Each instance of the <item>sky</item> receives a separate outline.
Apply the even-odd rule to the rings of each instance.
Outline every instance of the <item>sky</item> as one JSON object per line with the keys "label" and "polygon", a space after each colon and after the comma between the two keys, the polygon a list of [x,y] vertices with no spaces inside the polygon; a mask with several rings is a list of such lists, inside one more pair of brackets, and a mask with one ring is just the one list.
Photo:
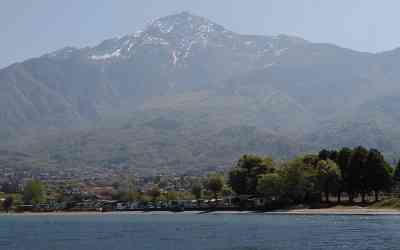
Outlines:
{"label": "sky", "polygon": [[400,1],[396,0],[338,0],[332,1],[322,0],[142,0],[1,0],[0,17],[0,69],[12,63],[39,56],[67,46],[82,47],[95,45],[108,38],[130,34],[145,27],[146,23],[153,19],[184,11],[188,11],[194,14],[206,17],[219,24],[233,31],[246,34],[273,35],[281,34],[294,35],[313,42],[331,43],[344,47],[360,51],[377,52],[390,50],[400,46],[400,33],[396,27],[400,20],[398,13],[400,6]]}

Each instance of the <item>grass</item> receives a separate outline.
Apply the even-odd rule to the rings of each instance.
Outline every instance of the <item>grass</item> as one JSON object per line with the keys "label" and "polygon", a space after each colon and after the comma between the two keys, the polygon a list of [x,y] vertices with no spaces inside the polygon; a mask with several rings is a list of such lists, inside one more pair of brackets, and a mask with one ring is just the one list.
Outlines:
{"label": "grass", "polygon": [[396,209],[400,210],[400,198],[388,198],[390,199],[385,199],[381,201],[377,202],[370,206],[371,208],[380,209]]}

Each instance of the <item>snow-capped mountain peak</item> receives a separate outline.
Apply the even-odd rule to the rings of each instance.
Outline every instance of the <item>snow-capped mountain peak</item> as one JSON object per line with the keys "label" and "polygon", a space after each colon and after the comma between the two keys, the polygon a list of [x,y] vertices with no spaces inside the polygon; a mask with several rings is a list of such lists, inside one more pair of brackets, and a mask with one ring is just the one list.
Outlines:
{"label": "snow-capped mountain peak", "polygon": [[136,51],[144,46],[153,46],[168,47],[171,51],[172,60],[175,64],[183,58],[188,57],[189,52],[195,44],[202,44],[203,47],[207,45],[210,39],[226,36],[232,38],[234,33],[227,30],[220,25],[216,24],[205,18],[194,15],[188,12],[182,12],[177,14],[157,19],[149,23],[145,29],[119,39],[110,39],[103,42],[98,46],[93,48],[89,56],[90,60],[103,61],[107,61],[115,59],[122,59],[131,58],[135,55]]}
{"label": "snow-capped mountain peak", "polygon": [[203,33],[222,32],[226,31],[223,27],[203,17],[197,16],[188,12],[182,12],[177,14],[157,19],[150,23],[147,28],[147,31],[153,33],[169,34],[170,33],[181,36],[193,35],[197,33]]}
{"label": "snow-capped mountain peak", "polygon": [[[50,54],[53,57],[64,59],[77,55],[97,63],[110,63],[121,60],[129,60],[133,58],[137,58],[138,54],[155,53],[162,54],[167,62],[174,67],[185,66],[190,58],[196,55],[203,55],[209,53],[214,53],[218,50],[226,50],[233,51],[240,54],[247,54],[249,58],[253,58],[257,60],[267,57],[280,57],[289,52],[291,47],[307,42],[299,38],[281,35],[277,36],[248,36],[235,33],[213,22],[206,18],[195,15],[188,12],[182,12],[177,14],[156,19],[148,23],[144,30],[126,36],[105,40],[97,46],[80,50],[81,54],[69,48]],[[274,58],[261,62],[264,65],[275,65]]]}

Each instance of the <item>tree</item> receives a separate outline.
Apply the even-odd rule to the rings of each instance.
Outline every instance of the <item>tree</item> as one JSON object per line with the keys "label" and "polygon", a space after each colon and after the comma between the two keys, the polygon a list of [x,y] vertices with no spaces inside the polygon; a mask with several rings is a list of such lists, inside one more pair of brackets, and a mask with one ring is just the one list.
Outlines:
{"label": "tree", "polygon": [[239,160],[235,167],[229,174],[229,184],[235,193],[240,194],[257,194],[257,181],[259,177],[264,174],[271,173],[274,171],[274,161],[270,158],[264,158],[253,155],[243,155]]}
{"label": "tree", "polygon": [[174,201],[178,199],[178,193],[173,191],[170,191],[166,193],[165,198],[167,201]]}
{"label": "tree", "polygon": [[44,187],[42,183],[38,181],[31,181],[29,182],[28,182],[24,189],[23,196],[23,200],[25,204],[31,204],[33,205],[38,204],[44,201]]}
{"label": "tree", "polygon": [[367,183],[367,191],[374,191],[375,201],[379,201],[379,192],[390,189],[392,184],[392,180],[390,171],[391,167],[386,162],[382,154],[378,150],[372,149],[369,152],[366,163],[366,173],[364,174],[365,178],[365,182]]}
{"label": "tree", "polygon": [[131,190],[133,191],[128,191],[126,194],[126,200],[130,202],[131,202],[135,201],[139,199],[139,195],[138,192]]}
{"label": "tree", "polygon": [[396,166],[393,176],[393,180],[396,182],[400,182],[400,160],[399,160]]}
{"label": "tree", "polygon": [[270,174],[266,174],[261,176],[258,181],[257,189],[259,193],[263,195],[266,199],[271,200],[279,200],[284,193],[284,182],[283,177],[276,173],[272,173]]}
{"label": "tree", "polygon": [[240,195],[249,193],[248,192],[248,190],[247,183],[248,185],[247,171],[246,171],[242,169],[236,168],[229,172],[229,184],[235,193]]}
{"label": "tree", "polygon": [[196,183],[192,185],[191,192],[197,201],[197,202],[199,206],[200,201],[198,201],[202,198],[203,194],[203,188],[201,184],[200,183]]}
{"label": "tree", "polygon": [[222,190],[224,186],[224,180],[223,176],[217,175],[212,175],[208,178],[207,183],[207,188],[213,195],[216,200],[218,197],[218,195]]}
{"label": "tree", "polygon": [[368,155],[368,151],[363,147],[359,146],[353,150],[349,163],[347,171],[348,171],[347,190],[351,202],[355,201],[354,200],[354,196],[361,191],[362,201],[365,202],[365,198],[367,186],[365,175],[365,169],[366,162]]}
{"label": "tree", "polygon": [[324,149],[320,151],[318,155],[319,159],[323,160],[327,161],[326,160],[330,159],[331,152],[328,150]]}
{"label": "tree", "polygon": [[127,194],[129,194],[125,191],[121,190],[116,190],[118,191],[113,191],[111,195],[112,199],[114,200],[123,201],[127,201]]}
{"label": "tree", "polygon": [[151,197],[153,202],[157,200],[161,195],[161,191],[159,187],[158,186],[154,186],[154,187],[149,190],[148,190],[147,194]]}
{"label": "tree", "polygon": [[334,150],[328,150],[324,149],[319,152],[318,157],[321,160],[331,160],[336,162],[336,161],[338,158],[338,153],[339,155],[338,151]]}
{"label": "tree", "polygon": [[121,186],[122,185],[118,182],[114,182],[113,181],[112,186],[114,190],[119,190]]}
{"label": "tree", "polygon": [[233,190],[229,187],[231,186],[225,185],[224,186],[222,190],[222,196],[224,197],[228,197],[232,195],[233,194]]}
{"label": "tree", "polygon": [[313,163],[315,158],[311,157],[302,157],[285,163],[282,167],[280,173],[283,179],[284,185],[284,196],[294,203],[299,203],[306,202],[314,200],[314,197],[319,193],[316,182],[317,178],[317,172],[311,163]]}
{"label": "tree", "polygon": [[329,160],[322,160],[318,161],[317,166],[318,178],[318,182],[320,191],[323,191],[325,195],[325,201],[329,203],[329,195],[335,193],[333,194],[337,194],[340,188],[341,178],[340,168],[336,165],[336,163],[331,160],[327,159]]}
{"label": "tree", "polygon": [[349,165],[352,154],[352,150],[349,148],[347,148],[346,147],[341,149],[337,155],[336,159],[335,161],[339,168],[341,173],[341,181],[340,186],[337,193],[338,203],[342,202],[341,201],[341,194],[344,190],[348,190],[349,180],[350,177],[349,172]]}
{"label": "tree", "polygon": [[9,197],[6,197],[2,205],[3,205],[4,210],[8,213],[11,208],[12,208],[14,201],[13,197],[11,196],[7,196]]}

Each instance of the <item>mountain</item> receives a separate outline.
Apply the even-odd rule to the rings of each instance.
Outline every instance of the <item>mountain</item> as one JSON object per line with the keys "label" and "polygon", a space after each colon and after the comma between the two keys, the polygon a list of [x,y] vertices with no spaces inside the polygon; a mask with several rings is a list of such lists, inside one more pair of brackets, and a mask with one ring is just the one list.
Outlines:
{"label": "mountain", "polygon": [[123,166],[147,172],[167,171],[200,171],[219,166],[228,166],[243,153],[270,154],[280,159],[324,147],[335,147],[361,144],[382,149],[389,154],[398,152],[399,116],[399,87],[400,73],[396,70],[400,62],[400,49],[377,54],[357,52],[329,44],[316,44],[297,37],[284,35],[272,36],[244,35],[233,32],[205,18],[183,12],[152,21],[144,30],[126,36],[107,40],[94,47],[78,48],[68,47],[0,70],[0,139],[4,148],[26,152],[35,157],[50,160],[61,167],[72,162],[90,166],[116,167]]}

